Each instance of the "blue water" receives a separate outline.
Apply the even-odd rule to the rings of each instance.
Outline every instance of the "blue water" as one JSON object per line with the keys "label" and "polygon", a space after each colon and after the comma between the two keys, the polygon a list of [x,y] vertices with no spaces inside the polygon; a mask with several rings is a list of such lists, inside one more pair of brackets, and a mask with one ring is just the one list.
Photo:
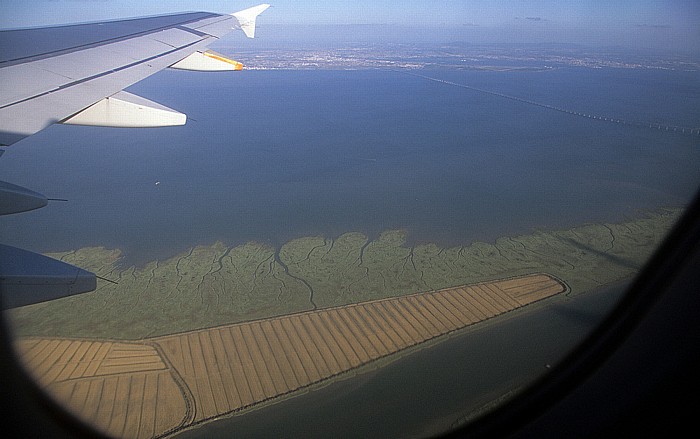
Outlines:
{"label": "blue water", "polygon": [[[700,183],[700,136],[596,121],[392,71],[244,71],[237,75],[162,71],[128,90],[186,113],[190,119],[185,127],[153,129],[113,129],[56,125],[13,146],[0,158],[0,178],[70,202],[54,202],[38,211],[0,218],[0,242],[37,251],[60,251],[91,245],[122,248],[130,261],[140,263],[218,240],[233,245],[252,240],[278,245],[296,237],[320,234],[331,237],[354,230],[373,236],[386,229],[405,228],[411,241],[456,245],[543,229],[564,228],[589,222],[618,221],[656,207],[685,205]],[[578,111],[631,120],[695,127],[700,123],[700,75],[696,72],[573,68],[542,72],[483,72],[431,70],[421,74]]]}

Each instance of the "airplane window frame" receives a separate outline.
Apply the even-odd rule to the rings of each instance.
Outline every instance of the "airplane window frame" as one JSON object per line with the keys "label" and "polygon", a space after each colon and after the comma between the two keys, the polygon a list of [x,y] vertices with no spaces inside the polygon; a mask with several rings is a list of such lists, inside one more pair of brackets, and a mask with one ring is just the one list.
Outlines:
{"label": "airplane window frame", "polygon": [[[447,432],[443,437],[496,437],[513,436],[556,437],[571,433],[562,418],[557,416],[557,407],[586,388],[646,323],[648,319],[659,319],[660,307],[669,307],[669,300],[676,306],[684,306],[686,320],[671,323],[664,334],[672,336],[690,328],[697,330],[699,325],[686,319],[691,310],[700,309],[700,299],[692,294],[700,291],[700,273],[691,273],[700,266],[700,191],[689,203],[678,221],[632,281],[621,299],[580,345],[572,347],[568,355],[545,375],[529,384],[524,391],[452,432]],[[76,417],[47,395],[22,367],[13,348],[12,330],[5,317],[0,313],[0,405],[8,431],[22,431],[25,437],[108,437]],[[575,432],[579,436],[600,435],[604,433],[630,433],[683,431],[692,419],[694,406],[685,407],[673,416],[672,408],[660,408],[654,419],[637,419],[637,424],[631,425],[635,414],[653,412],[648,395],[659,395],[656,383],[636,383],[647,397],[627,407],[614,406],[612,401],[607,404],[621,416],[618,420],[605,418],[606,425],[590,425],[589,430]],[[680,355],[685,360],[683,372],[687,372],[700,363],[700,347],[699,343]],[[698,392],[700,379],[695,380],[686,387],[691,395]],[[620,386],[633,385],[636,374],[620,381]],[[687,375],[666,376],[674,385]],[[572,417],[585,417],[586,413],[571,413]],[[678,284],[685,285],[686,293],[678,290]],[[601,411],[606,409],[606,401],[601,401]],[[666,372],[678,371],[670,367]]]}

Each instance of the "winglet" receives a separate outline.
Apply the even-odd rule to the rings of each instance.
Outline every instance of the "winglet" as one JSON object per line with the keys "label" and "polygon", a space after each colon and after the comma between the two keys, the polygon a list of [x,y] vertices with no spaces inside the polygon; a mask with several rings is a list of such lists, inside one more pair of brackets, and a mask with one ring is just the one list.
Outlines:
{"label": "winglet", "polygon": [[237,19],[239,25],[234,27],[242,30],[248,38],[254,38],[256,21],[256,17],[271,6],[268,4],[261,4],[232,14],[231,15]]}

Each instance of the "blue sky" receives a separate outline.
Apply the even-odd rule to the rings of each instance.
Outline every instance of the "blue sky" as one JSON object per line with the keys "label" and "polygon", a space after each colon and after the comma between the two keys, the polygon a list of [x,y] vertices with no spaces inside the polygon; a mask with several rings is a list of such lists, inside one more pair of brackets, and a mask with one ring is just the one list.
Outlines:
{"label": "blue sky", "polygon": [[[559,42],[639,46],[643,47],[700,49],[700,7],[695,0],[503,0],[488,1],[450,0],[439,1],[417,0],[268,0],[273,6],[260,21],[262,26],[362,24],[390,25],[397,29],[392,38],[410,38],[413,29],[420,38],[477,40],[482,43],[490,40],[503,41]],[[232,12],[260,3],[256,1],[187,0],[152,1],[142,0],[1,0],[0,27],[21,27],[118,18],[186,11]],[[299,39],[301,35],[292,35],[292,39]]]}

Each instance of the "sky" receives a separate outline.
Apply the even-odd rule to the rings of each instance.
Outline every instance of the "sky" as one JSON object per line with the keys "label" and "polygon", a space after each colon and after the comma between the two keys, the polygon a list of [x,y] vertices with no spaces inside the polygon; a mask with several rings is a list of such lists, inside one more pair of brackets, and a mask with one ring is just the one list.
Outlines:
{"label": "sky", "polygon": [[[676,49],[700,51],[700,2],[693,0],[498,0],[491,1],[447,0],[442,1],[414,0],[268,0],[273,6],[261,17],[260,28],[279,29],[273,37],[299,41],[309,32],[308,26],[316,27],[316,36],[337,38],[349,29],[349,25],[381,25],[394,30],[382,33],[384,38],[402,39],[463,40],[479,42],[553,42],[598,45],[651,47],[670,50]],[[9,28],[59,24],[189,11],[231,12],[255,5],[257,1],[185,0],[154,1],[130,0],[0,0],[0,27]],[[345,30],[328,30],[331,26],[343,25]],[[301,33],[298,26],[305,26]]]}

